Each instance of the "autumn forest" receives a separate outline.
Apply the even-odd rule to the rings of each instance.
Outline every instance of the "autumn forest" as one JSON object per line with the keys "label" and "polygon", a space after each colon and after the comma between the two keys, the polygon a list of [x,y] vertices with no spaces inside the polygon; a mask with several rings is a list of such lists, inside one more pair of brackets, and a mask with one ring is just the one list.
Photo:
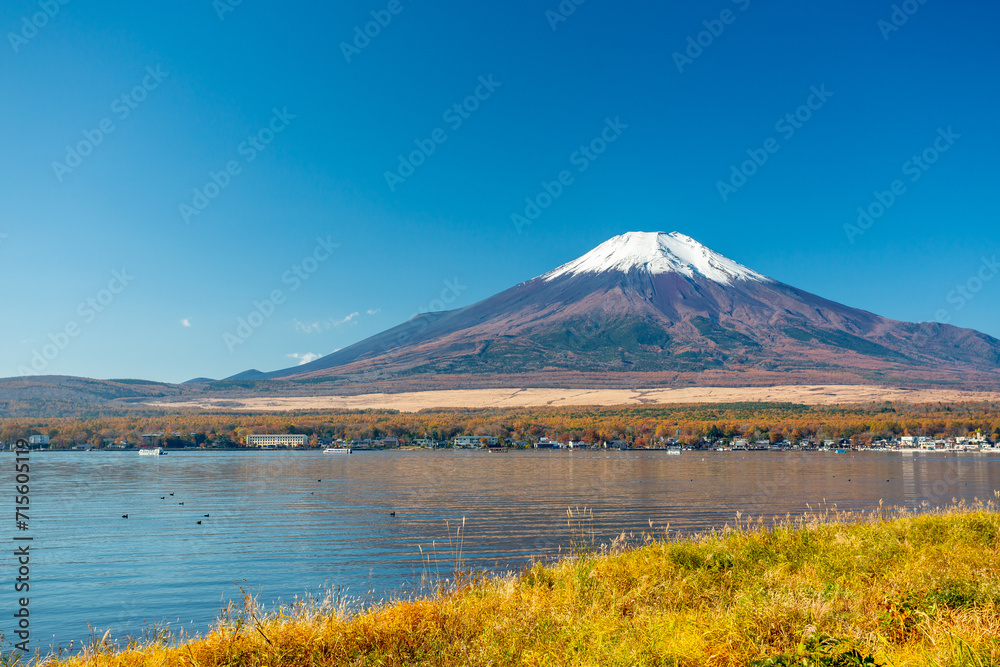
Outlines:
{"label": "autumn forest", "polygon": [[50,436],[53,449],[88,443],[98,447],[113,442],[143,443],[143,434],[157,434],[155,445],[239,446],[250,433],[289,433],[348,440],[394,436],[405,442],[418,438],[448,440],[458,435],[492,435],[519,441],[547,437],[562,441],[573,439],[593,443],[621,439],[636,447],[649,446],[669,436],[693,445],[704,437],[784,440],[847,438],[862,445],[878,439],[904,435],[959,436],[978,431],[993,438],[1000,434],[1000,403],[977,403],[918,405],[884,403],[838,407],[783,404],[740,403],[730,404],[608,408],[580,407],[496,409],[439,409],[408,413],[386,410],[289,412],[271,413],[118,411],[68,417],[34,418],[0,418],[0,441],[8,443],[36,434]]}

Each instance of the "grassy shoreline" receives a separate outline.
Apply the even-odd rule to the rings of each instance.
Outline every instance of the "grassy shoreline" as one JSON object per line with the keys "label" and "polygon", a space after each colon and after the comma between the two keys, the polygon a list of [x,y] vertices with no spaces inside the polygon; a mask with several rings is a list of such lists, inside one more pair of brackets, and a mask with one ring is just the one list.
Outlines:
{"label": "grassy shoreline", "polygon": [[210,634],[175,646],[135,646],[119,650],[97,641],[82,654],[57,663],[77,667],[177,665],[401,665],[899,665],[944,666],[1000,664],[1000,516],[993,501],[953,507],[918,516],[879,510],[862,516],[833,513],[805,515],[770,527],[749,520],[717,532],[676,540],[645,539],[629,545],[625,536],[593,553],[580,553],[550,565],[538,564],[512,576],[463,579],[457,588],[426,599],[395,602],[351,616],[335,604],[304,604],[261,617],[247,597],[247,608],[228,615]]}

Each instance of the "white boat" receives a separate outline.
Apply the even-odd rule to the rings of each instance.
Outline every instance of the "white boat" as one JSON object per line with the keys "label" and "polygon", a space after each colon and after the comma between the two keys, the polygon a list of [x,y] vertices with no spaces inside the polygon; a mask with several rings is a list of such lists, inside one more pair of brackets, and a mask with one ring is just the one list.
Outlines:
{"label": "white boat", "polygon": [[162,448],[159,447],[155,448],[144,448],[139,450],[139,455],[144,456],[158,456],[168,454]]}
{"label": "white boat", "polygon": [[329,447],[324,450],[323,454],[352,454],[352,449],[348,447]]}
{"label": "white boat", "polygon": [[667,448],[666,453],[669,455],[680,455],[682,450],[679,448],[675,448],[671,447],[673,448]]}

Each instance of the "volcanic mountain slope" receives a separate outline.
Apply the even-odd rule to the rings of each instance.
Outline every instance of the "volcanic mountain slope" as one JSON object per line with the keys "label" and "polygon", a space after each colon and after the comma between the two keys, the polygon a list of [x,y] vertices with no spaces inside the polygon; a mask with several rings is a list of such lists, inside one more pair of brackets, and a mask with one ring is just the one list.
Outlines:
{"label": "volcanic mountain slope", "polygon": [[717,253],[682,234],[631,232],[611,239],[576,260],[473,305],[448,312],[420,315],[401,325],[308,364],[262,376],[297,380],[360,382],[395,380],[417,385],[445,376],[464,376],[486,384],[533,386],[574,384],[574,378],[608,385],[631,386],[666,384],[757,384],[767,382],[841,382],[944,383],[988,388],[1000,385],[1000,341],[978,332],[941,324],[899,322],[842,305],[768,278]]}

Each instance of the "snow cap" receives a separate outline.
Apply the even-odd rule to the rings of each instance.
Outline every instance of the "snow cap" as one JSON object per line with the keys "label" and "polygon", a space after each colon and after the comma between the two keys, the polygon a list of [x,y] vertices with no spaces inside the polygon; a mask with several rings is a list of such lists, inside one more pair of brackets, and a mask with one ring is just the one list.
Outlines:
{"label": "snow cap", "polygon": [[602,273],[610,271],[628,272],[632,270],[644,271],[653,274],[676,272],[690,278],[702,276],[718,283],[727,285],[739,280],[767,282],[772,280],[710,249],[691,238],[678,232],[629,232],[610,239],[584,255],[542,276],[547,282],[562,276],[569,276],[584,273]]}

